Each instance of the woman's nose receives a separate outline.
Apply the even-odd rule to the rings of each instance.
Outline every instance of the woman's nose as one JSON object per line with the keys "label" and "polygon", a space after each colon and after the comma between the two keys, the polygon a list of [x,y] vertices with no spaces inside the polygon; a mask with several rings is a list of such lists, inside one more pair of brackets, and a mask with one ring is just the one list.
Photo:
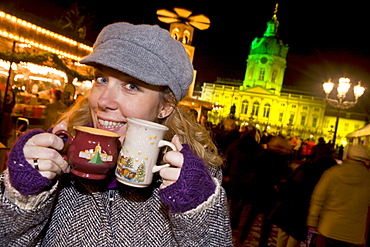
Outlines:
{"label": "woman's nose", "polygon": [[102,92],[99,98],[97,103],[100,109],[103,110],[114,110],[118,108],[117,97],[117,90],[112,84],[108,84]]}

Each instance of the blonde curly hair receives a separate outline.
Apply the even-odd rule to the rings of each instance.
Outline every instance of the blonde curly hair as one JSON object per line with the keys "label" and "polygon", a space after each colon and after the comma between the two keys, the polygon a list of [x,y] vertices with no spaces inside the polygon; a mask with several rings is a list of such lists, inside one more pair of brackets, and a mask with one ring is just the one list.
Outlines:
{"label": "blonde curly hair", "polygon": [[[157,119],[158,122],[168,127],[169,129],[165,135],[165,139],[170,140],[175,134],[179,137],[182,143],[188,143],[190,147],[194,152],[197,155],[203,159],[207,164],[215,166],[222,166],[223,161],[212,139],[209,131],[202,125],[196,122],[196,121],[193,117],[178,106],[178,103],[170,89],[166,88],[165,90],[160,91],[160,100],[164,103],[173,105],[173,112],[167,117],[163,119]],[[73,126],[92,124],[92,120],[88,100],[88,92],[66,112],[61,117],[57,122],[63,121],[67,123],[68,131],[73,134]]]}

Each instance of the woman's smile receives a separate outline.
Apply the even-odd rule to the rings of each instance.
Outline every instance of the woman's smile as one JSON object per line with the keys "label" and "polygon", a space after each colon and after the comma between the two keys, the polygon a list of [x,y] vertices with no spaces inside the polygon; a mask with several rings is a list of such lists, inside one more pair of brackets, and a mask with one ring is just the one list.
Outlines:
{"label": "woman's smile", "polygon": [[97,127],[107,129],[112,129],[120,127],[126,124],[125,122],[116,122],[107,120],[99,119],[98,120],[99,126]]}

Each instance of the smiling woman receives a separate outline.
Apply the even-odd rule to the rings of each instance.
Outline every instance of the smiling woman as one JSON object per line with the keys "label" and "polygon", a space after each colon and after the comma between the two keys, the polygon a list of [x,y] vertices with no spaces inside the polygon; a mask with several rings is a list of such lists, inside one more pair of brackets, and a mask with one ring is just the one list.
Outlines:
{"label": "smiling woman", "polygon": [[94,45],[94,51],[80,62],[95,67],[95,81],[91,90],[68,111],[61,118],[53,129],[53,133],[62,130],[70,131],[77,125],[90,126],[119,134],[121,142],[125,138],[127,118],[138,118],[162,124],[169,128],[164,139],[171,140],[178,151],[168,151],[162,159],[172,166],[161,169],[147,188],[140,189],[117,183],[113,170],[103,180],[94,180],[71,175],[69,166],[58,151],[63,148],[63,140],[56,135],[38,130],[29,132],[20,137],[10,152],[8,167],[0,181],[1,194],[0,213],[5,216],[0,218],[0,245],[10,244],[21,246],[47,246],[51,245],[68,246],[232,246],[232,240],[225,191],[220,185],[222,160],[206,129],[178,107],[178,103],[187,93],[188,88],[193,79],[193,67],[181,43],[172,38],[169,32],[156,26],[115,23],[103,28]]}
{"label": "smiling woman", "polygon": [[123,138],[125,134],[125,125],[128,117],[133,117],[157,122],[157,118],[166,118],[172,111],[174,107],[170,104],[163,104],[160,100],[160,86],[152,85],[143,82],[126,74],[107,67],[103,67],[95,70],[95,83],[88,98],[94,127],[107,130],[112,131],[118,134]]}

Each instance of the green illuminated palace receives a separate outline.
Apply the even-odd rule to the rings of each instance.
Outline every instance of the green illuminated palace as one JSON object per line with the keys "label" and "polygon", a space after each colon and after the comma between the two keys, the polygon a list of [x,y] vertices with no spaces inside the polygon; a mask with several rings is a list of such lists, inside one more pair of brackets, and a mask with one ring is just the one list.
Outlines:
{"label": "green illuminated palace", "polygon": [[[338,112],[335,108],[327,106],[325,98],[309,96],[308,92],[288,90],[283,88],[284,73],[287,66],[286,59],[289,47],[280,40],[277,34],[279,24],[275,13],[267,24],[267,28],[262,38],[254,38],[247,61],[247,66],[244,80],[228,80],[218,79],[213,83],[204,83],[202,89],[201,100],[211,102],[214,109],[208,112],[208,120],[214,124],[218,124],[228,117],[232,117],[236,119],[239,125],[253,124],[263,131],[279,133],[287,136],[293,134],[304,139],[311,138],[315,140],[322,136],[328,141],[333,139],[333,130]],[[342,110],[339,114],[340,118],[337,132],[336,145],[345,144],[347,134],[365,126],[365,114],[346,111]]]}

